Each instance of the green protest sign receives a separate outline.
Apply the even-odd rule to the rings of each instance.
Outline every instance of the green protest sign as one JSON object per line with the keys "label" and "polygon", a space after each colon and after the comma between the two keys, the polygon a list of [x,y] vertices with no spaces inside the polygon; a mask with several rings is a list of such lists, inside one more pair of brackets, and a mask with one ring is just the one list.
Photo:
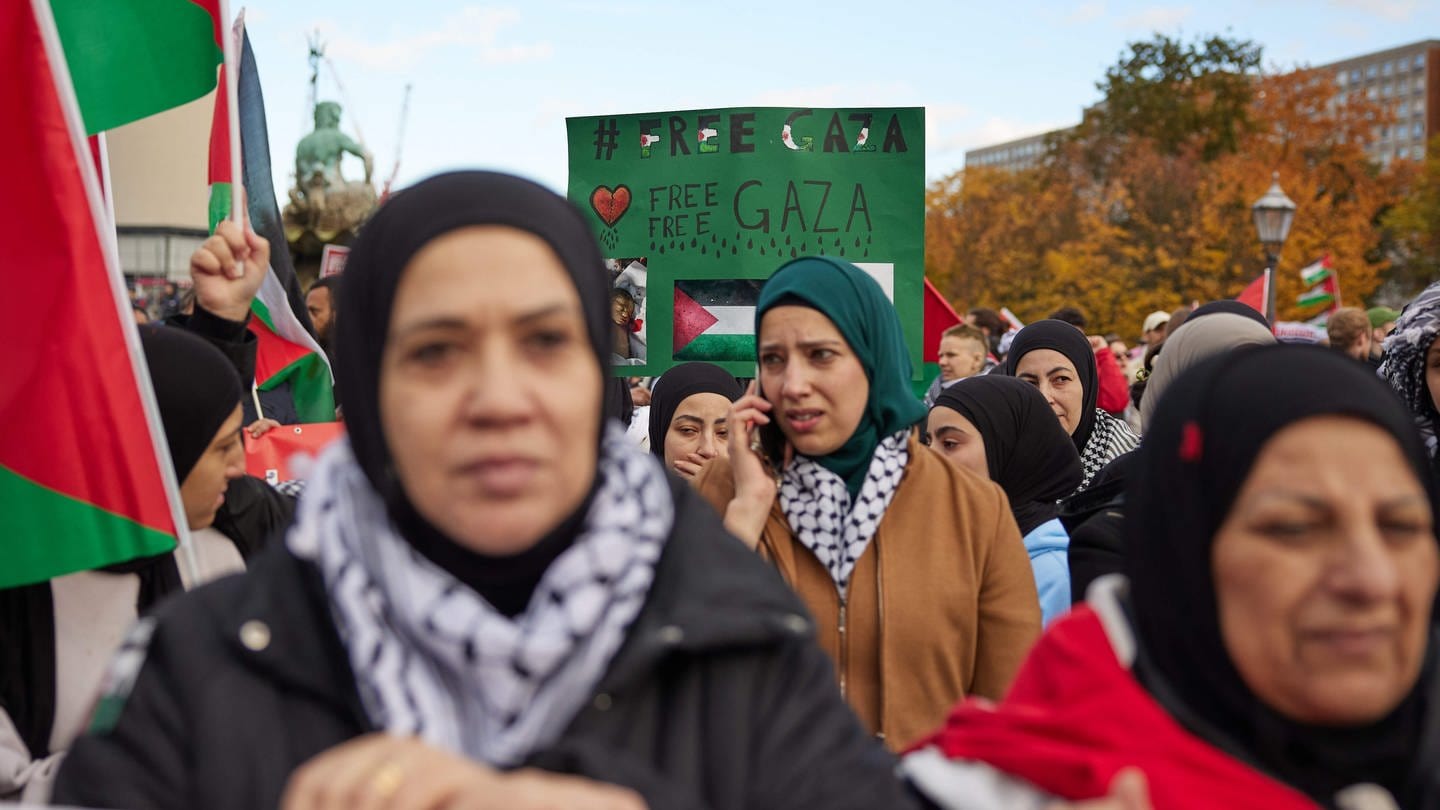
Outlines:
{"label": "green protest sign", "polygon": [[619,375],[657,375],[679,361],[716,361],[738,376],[754,376],[754,309],[762,283],[785,261],[800,255],[830,255],[850,260],[878,280],[897,307],[916,374],[921,373],[924,227],[924,112],[922,108],[738,108],[568,118],[569,197],[589,217],[606,255],[612,278],[613,355]]}

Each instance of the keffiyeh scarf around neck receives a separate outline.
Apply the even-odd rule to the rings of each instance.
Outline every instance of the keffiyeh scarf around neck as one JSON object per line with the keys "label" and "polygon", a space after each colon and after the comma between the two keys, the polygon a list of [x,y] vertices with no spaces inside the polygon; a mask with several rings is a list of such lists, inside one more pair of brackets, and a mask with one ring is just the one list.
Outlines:
{"label": "keffiyeh scarf around neck", "polygon": [[594,500],[576,539],[545,572],[526,610],[512,620],[503,616],[474,591],[419,554],[398,533],[344,439],[327,450],[312,476],[287,543],[291,551],[319,567],[335,622],[348,653],[367,715],[375,725],[392,733],[418,735],[430,744],[498,766],[511,766],[559,737],[601,678],[644,603],[675,514],[670,488],[657,459],[630,445],[619,426],[608,426],[601,447]]}
{"label": "keffiyeh scarf around neck", "polygon": [[782,509],[792,530],[800,541],[829,571],[840,594],[846,593],[850,576],[856,564],[873,538],[903,476],[909,460],[908,431],[901,431],[884,438],[876,448],[863,483],[853,504],[844,480],[809,457],[797,456],[784,471],[779,493]]}
{"label": "keffiyeh scarf around neck", "polygon": [[1140,437],[1133,432],[1125,422],[1097,409],[1095,422],[1090,436],[1081,455],[1083,471],[1083,479],[1076,492],[1084,491],[1098,472],[1116,458],[1137,448],[1140,443]]}

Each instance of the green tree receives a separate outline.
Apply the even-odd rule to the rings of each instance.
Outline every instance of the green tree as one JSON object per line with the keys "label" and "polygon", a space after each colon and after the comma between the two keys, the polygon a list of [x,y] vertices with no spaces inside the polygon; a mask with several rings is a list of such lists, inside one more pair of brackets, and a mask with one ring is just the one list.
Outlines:
{"label": "green tree", "polygon": [[1261,45],[1217,35],[1187,43],[1158,34],[1152,40],[1132,42],[1097,85],[1105,99],[1088,113],[1079,133],[1082,140],[1092,140],[1103,149],[1112,139],[1150,138],[1162,154],[1176,155],[1195,143],[1205,161],[1236,151],[1244,134],[1252,130],[1251,108],[1261,64]]}
{"label": "green tree", "polygon": [[1409,194],[1380,218],[1384,229],[1386,252],[1391,259],[1391,266],[1385,277],[1388,292],[1392,289],[1397,295],[1407,298],[1432,281],[1440,277],[1440,135],[1430,142],[1423,165],[1409,177]]}

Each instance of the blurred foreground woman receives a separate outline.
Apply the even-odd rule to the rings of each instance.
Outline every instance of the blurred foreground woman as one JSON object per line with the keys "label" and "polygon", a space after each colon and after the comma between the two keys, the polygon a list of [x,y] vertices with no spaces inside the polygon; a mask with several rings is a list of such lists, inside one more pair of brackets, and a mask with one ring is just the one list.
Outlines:
{"label": "blurred foreground woman", "polygon": [[1098,580],[1089,601],[1055,624],[1037,645],[1004,701],[996,707],[970,702],[957,708],[945,726],[906,759],[904,770],[939,807],[1035,807],[1050,796],[1081,801],[1103,796],[1127,767],[1143,772],[1155,808],[1440,808],[1440,723],[1431,617],[1440,570],[1434,522],[1436,497],[1422,443],[1403,406],[1366,367],[1322,348],[1279,346],[1245,350],[1208,361],[1179,377],[1158,407],[1131,484],[1126,530],[1127,575]]}
{"label": "blurred foreground woman", "polygon": [[464,171],[435,177],[397,195],[366,225],[347,270],[335,357],[350,435],[319,460],[286,543],[257,558],[249,572],[173,602],[137,631],[115,665],[91,735],[78,743],[60,774],[57,800],[74,805],[137,808],[539,808],[750,808],[906,806],[889,759],[845,708],[803,608],[774,573],[731,537],[697,496],[601,415],[609,352],[608,290],[599,251],[580,214],[549,190],[506,175]]}

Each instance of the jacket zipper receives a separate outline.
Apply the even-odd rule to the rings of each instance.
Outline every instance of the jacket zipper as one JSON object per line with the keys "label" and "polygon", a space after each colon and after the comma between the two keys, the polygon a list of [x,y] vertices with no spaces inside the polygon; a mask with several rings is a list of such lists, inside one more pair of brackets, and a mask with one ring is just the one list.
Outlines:
{"label": "jacket zipper", "polygon": [[876,737],[883,743],[886,737],[885,728],[886,685],[885,668],[885,618],[884,614],[885,594],[883,584],[883,558],[879,546],[878,535],[871,540],[876,558],[876,576],[878,641],[879,705],[878,727]]}

